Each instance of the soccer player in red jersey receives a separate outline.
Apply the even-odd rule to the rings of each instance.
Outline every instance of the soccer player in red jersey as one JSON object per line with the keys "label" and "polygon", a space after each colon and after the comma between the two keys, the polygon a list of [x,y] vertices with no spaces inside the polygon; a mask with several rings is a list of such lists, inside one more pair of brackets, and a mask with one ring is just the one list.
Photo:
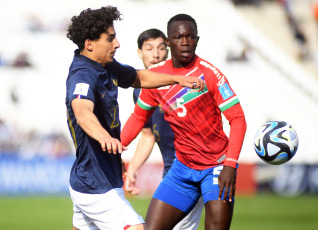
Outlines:
{"label": "soccer player in red jersey", "polygon": [[[164,166],[163,173],[163,177],[165,176],[175,160],[175,149],[173,141],[174,137],[174,134],[168,122],[164,118],[164,111],[158,106],[142,130],[139,141],[136,148],[135,153],[130,162],[126,172],[125,186],[125,190],[134,194],[138,194],[141,190],[135,187],[137,179],[137,172],[142,165],[143,165],[150,155],[154,144],[157,143],[162,156]],[[153,28],[145,31],[140,34],[137,40],[138,46],[138,56],[142,61],[146,69],[150,68],[151,66],[167,59],[168,51],[166,41],[167,39],[165,35],[162,31]],[[203,200],[201,197],[196,205],[187,216],[182,219],[172,230],[195,230],[198,228],[202,212],[204,208]],[[141,88],[135,88],[133,94],[134,102],[137,102]]]}
{"label": "soccer player in red jersey", "polygon": [[[245,116],[238,99],[225,76],[215,66],[196,55],[195,51],[199,40],[196,21],[190,16],[185,14],[180,14],[171,18],[168,23],[168,42],[171,52],[171,59],[153,66],[150,70],[156,72],[185,75],[204,79],[206,84],[205,90],[200,92],[192,89],[175,85],[163,87],[156,89],[143,89],[136,104],[134,112],[125,124],[121,134],[121,139],[123,146],[127,146],[138,134],[156,107],[160,104],[165,113],[165,118],[169,123],[175,135],[174,142],[176,149],[176,159],[168,173],[158,187],[149,206],[146,218],[146,224],[149,229],[171,229],[190,211],[201,196],[203,196],[206,212],[205,229],[229,229],[233,214],[237,164],[246,130]],[[221,112],[226,117],[231,127],[229,138],[223,131]]]}

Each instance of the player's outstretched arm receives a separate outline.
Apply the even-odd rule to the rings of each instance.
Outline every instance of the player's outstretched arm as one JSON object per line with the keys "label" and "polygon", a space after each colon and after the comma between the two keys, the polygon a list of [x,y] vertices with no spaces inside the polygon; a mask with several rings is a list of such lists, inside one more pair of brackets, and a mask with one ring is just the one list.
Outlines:
{"label": "player's outstretched arm", "polygon": [[141,132],[141,135],[136,148],[135,153],[132,159],[129,164],[127,171],[126,179],[125,184],[125,190],[132,193],[133,194],[137,194],[141,193],[139,188],[135,187],[137,178],[137,172],[139,169],[146,161],[149,157],[155,143],[155,138],[153,134],[152,133],[151,128],[143,128]]}
{"label": "player's outstretched arm", "polygon": [[186,76],[178,75],[172,75],[160,73],[158,73],[146,70],[137,70],[137,77],[135,81],[132,85],[132,87],[137,88],[157,88],[162,86],[175,84],[179,84],[183,87],[186,87],[198,89],[198,91],[200,91],[204,90],[205,84],[203,80],[195,77]]}
{"label": "player's outstretched arm", "polygon": [[92,101],[84,99],[74,99],[71,104],[76,118],[76,120],[79,125],[84,131],[88,135],[99,142],[103,151],[108,151],[108,153],[114,153],[112,154],[122,153],[126,148],[122,146],[121,142],[117,139],[110,136],[110,135],[102,126],[93,112],[94,107],[94,103]]}

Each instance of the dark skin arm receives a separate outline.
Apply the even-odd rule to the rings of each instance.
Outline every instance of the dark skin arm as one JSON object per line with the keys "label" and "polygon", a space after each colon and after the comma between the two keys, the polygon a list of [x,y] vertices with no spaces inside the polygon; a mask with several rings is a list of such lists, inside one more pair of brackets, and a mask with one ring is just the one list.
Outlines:
{"label": "dark skin arm", "polygon": [[236,169],[230,166],[224,166],[218,178],[218,182],[220,189],[219,194],[219,198],[217,199],[221,200],[223,191],[225,188],[223,201],[225,202],[228,197],[228,190],[229,192],[229,202],[230,202],[234,201],[231,199],[234,197],[236,184]]}

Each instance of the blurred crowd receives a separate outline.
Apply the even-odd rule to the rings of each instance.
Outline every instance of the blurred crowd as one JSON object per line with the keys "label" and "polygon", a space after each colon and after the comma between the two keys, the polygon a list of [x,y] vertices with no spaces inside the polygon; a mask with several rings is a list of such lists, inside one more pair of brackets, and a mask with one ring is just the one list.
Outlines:
{"label": "blurred crowd", "polygon": [[[35,14],[31,13],[23,17],[23,22],[21,34],[22,37],[24,33],[28,33],[34,35],[34,36],[42,34],[51,32],[56,33],[66,33],[67,24],[69,23],[69,19],[63,18],[60,19],[56,22],[52,23],[44,22],[41,17]],[[30,53],[28,51],[21,49],[20,51],[11,53],[9,52],[4,52],[0,48],[0,67],[24,68],[28,67],[32,67],[34,66],[30,57]]]}
{"label": "blurred crowd", "polygon": [[45,133],[41,133],[37,131],[33,130],[25,132],[21,130],[13,124],[6,123],[3,119],[0,118],[0,156],[3,155],[17,156],[25,158],[30,158],[38,156],[53,159],[57,159],[69,156],[74,154],[73,148],[71,144],[64,134],[59,132]]}
{"label": "blurred crowd", "polygon": [[[231,0],[236,7],[245,7],[247,6],[254,7],[255,11],[261,10],[264,3],[276,4],[281,7],[285,18],[286,26],[289,29],[290,35],[294,40],[293,44],[291,45],[291,49],[295,50],[296,55],[296,59],[305,64],[310,63],[314,66],[315,72],[318,73],[318,47],[317,43],[318,31],[318,0]],[[246,50],[249,49],[248,44],[242,48],[241,54],[236,57],[230,57],[229,60],[232,61],[246,61]],[[316,28],[313,30],[308,24],[313,22]],[[307,11],[303,11],[304,8]]]}

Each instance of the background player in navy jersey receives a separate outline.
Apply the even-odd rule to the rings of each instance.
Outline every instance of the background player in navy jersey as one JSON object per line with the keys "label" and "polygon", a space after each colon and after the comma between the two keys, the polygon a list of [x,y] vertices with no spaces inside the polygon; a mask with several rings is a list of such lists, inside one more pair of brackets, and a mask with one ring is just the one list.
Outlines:
{"label": "background player in navy jersey", "polygon": [[66,101],[68,126],[76,149],[76,157],[70,175],[70,192],[73,203],[73,229],[108,229],[112,230],[135,229],[144,229],[144,222],[141,216],[136,213],[124,196],[123,186],[121,154],[124,149],[120,141],[120,126],[118,104],[117,100],[118,86],[123,88],[134,87],[146,87],[150,88],[177,83],[186,87],[194,87],[194,82],[201,90],[205,87],[203,81],[188,77],[156,74],[146,70],[137,71],[130,66],[121,64],[114,59],[115,53],[119,46],[114,27],[112,22],[121,19],[121,15],[116,7],[108,6],[96,10],[86,9],[77,16],[72,17],[67,36],[71,40],[77,45],[66,83]]}
{"label": "background player in navy jersey", "polygon": [[[206,86],[204,90],[200,92],[175,85],[153,89],[146,89],[142,91],[135,106],[134,112],[127,121],[121,133],[122,143],[126,147],[138,134],[156,107],[160,105],[165,112],[165,118],[169,123],[175,135],[174,141],[176,150],[176,159],[167,174],[161,182],[153,196],[147,212],[146,221],[147,226],[150,230],[171,229],[192,209],[202,195],[205,205],[206,216],[205,223],[205,229],[230,229],[234,205],[234,197],[236,181],[236,169],[246,129],[245,117],[237,96],[234,92],[225,76],[212,64],[197,56],[195,52],[199,38],[196,21],[190,16],[185,14],[180,14],[171,18],[168,23],[168,42],[171,52],[171,59],[151,67],[151,71],[158,72],[183,74],[187,76],[194,76],[205,80]],[[226,117],[231,127],[229,138],[223,131],[221,112]]]}
{"label": "background player in navy jersey", "polygon": [[[164,118],[164,112],[159,106],[154,112],[141,132],[141,135],[139,140],[133,157],[128,166],[125,184],[125,189],[133,194],[137,194],[140,192],[138,188],[136,188],[137,170],[143,165],[150,155],[156,141],[162,154],[164,164],[163,177],[164,177],[170,168],[175,158],[175,150],[173,141],[174,135],[168,122]],[[138,48],[137,52],[145,67],[147,69],[151,66],[165,60],[168,56],[167,39],[164,33],[157,29],[149,29],[140,34],[137,40]],[[189,214],[180,222],[174,228],[174,230],[194,230],[198,228],[202,211],[204,207],[203,200],[201,197],[197,204]],[[136,104],[141,89],[134,89],[134,101]]]}

